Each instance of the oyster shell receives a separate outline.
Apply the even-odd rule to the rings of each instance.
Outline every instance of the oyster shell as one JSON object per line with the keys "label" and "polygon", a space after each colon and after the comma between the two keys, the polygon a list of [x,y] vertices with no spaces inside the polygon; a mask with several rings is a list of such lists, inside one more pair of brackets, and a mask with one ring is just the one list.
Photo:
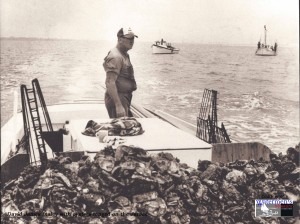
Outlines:
{"label": "oyster shell", "polygon": [[[273,222],[291,223],[295,222],[297,218],[282,219],[278,218],[264,219],[253,216],[253,200],[259,198],[293,198],[296,202],[300,199],[299,174],[299,164],[295,163],[298,151],[290,148],[287,155],[280,155],[272,154],[270,163],[262,160],[238,161],[229,164],[214,163],[207,161],[199,161],[197,170],[180,163],[172,154],[168,153],[149,154],[140,148],[122,145],[115,149],[110,146],[97,153],[93,160],[85,154],[79,162],[72,162],[70,158],[61,156],[49,161],[49,167],[44,171],[39,167],[27,166],[18,178],[7,183],[1,190],[2,214],[9,211],[24,212],[42,211],[49,214],[62,213],[69,213],[74,215],[66,216],[45,216],[23,220],[20,217],[19,222],[36,223],[136,223],[150,224],[155,223],[243,223],[247,224]],[[5,216],[1,219],[1,223],[17,223],[18,218]],[[90,214],[95,211],[99,212],[97,217],[78,214]]]}

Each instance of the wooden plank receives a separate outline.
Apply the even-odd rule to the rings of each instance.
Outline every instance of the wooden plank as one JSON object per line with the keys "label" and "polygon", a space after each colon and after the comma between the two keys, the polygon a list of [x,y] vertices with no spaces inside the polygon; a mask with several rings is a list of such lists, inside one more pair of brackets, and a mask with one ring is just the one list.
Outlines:
{"label": "wooden plank", "polygon": [[266,146],[258,142],[248,142],[246,143],[229,143],[217,144],[213,144],[212,155],[212,162],[221,162],[225,163],[237,160],[258,160],[262,158],[267,161],[271,160],[270,159],[269,156],[271,152],[271,150]]}

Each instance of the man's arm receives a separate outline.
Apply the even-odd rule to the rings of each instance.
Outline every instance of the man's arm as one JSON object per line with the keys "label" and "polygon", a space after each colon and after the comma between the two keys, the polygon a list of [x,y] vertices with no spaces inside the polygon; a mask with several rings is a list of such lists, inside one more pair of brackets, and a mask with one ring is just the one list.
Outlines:
{"label": "man's arm", "polygon": [[114,102],[116,110],[116,113],[117,117],[123,117],[126,115],[125,110],[118,95],[116,84],[116,81],[118,76],[116,73],[112,72],[107,72],[106,75],[106,86],[108,93],[112,98]]}

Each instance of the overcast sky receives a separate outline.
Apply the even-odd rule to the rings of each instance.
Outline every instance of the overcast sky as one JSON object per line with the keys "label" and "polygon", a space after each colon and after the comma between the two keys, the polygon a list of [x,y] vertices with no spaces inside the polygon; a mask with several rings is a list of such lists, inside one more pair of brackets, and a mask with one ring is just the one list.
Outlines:
{"label": "overcast sky", "polygon": [[164,37],[168,42],[201,43],[244,44],[252,45],[258,41],[260,37],[263,38],[263,26],[267,25],[269,41],[277,40],[282,45],[299,45],[299,0],[1,0],[1,37],[30,37],[53,38],[81,39],[114,40],[120,27],[131,27],[139,37],[139,41],[154,41]]}

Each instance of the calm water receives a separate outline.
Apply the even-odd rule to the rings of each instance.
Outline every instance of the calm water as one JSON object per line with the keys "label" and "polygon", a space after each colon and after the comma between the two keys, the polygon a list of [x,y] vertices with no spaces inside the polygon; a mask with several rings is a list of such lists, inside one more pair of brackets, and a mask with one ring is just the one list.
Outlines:
{"label": "calm water", "polygon": [[[138,89],[134,94],[134,102],[145,106],[151,109],[159,109],[170,113],[195,124],[204,88],[218,90],[218,121],[223,122],[232,139],[242,142],[251,141],[258,141],[265,144],[276,152],[285,152],[288,147],[296,145],[299,141],[299,53],[297,48],[279,48],[279,55],[275,57],[259,57],[254,55],[255,47],[235,46],[202,45],[192,44],[176,44],[181,50],[178,55],[151,55],[151,43],[142,43],[138,40],[135,44],[134,49],[130,51],[131,59],[134,66]],[[13,114],[14,90],[19,91],[19,84],[30,85],[32,78],[38,78],[47,104],[69,101],[73,99],[80,99],[103,98],[102,86],[104,85],[105,75],[102,65],[103,60],[109,49],[115,46],[114,42],[79,41],[5,40],[1,39],[1,127]]]}

